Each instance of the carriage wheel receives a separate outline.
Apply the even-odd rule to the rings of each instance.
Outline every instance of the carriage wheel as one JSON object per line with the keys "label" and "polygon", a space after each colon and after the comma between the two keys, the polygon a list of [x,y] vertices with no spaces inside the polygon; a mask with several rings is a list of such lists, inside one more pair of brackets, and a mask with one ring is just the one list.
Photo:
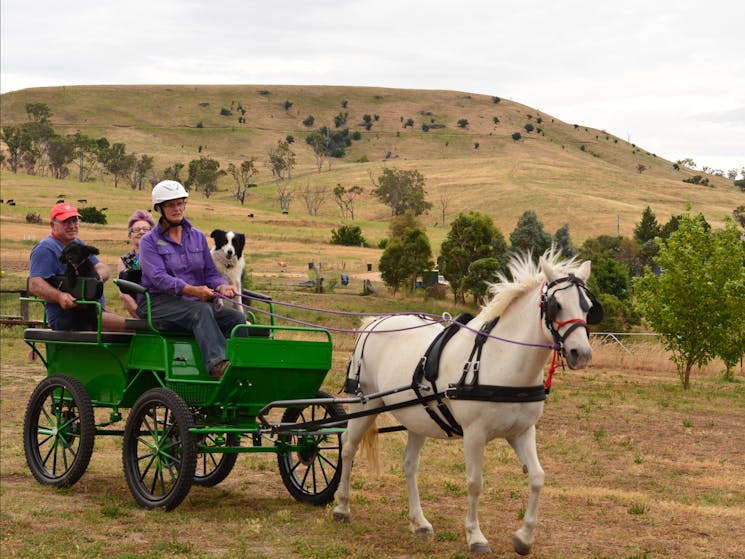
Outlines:
{"label": "carriage wheel", "polygon": [[[317,505],[324,505],[332,501],[338,485],[341,474],[341,433],[327,434],[303,434],[299,432],[279,436],[280,444],[299,445],[302,449],[278,454],[278,465],[283,482],[291,495],[297,500]],[[300,426],[305,422],[343,416],[345,410],[338,404],[331,403],[327,404],[310,404],[302,408],[288,408],[283,414],[282,423],[296,423]],[[330,398],[327,393],[319,391],[317,398]]]}
{"label": "carriage wheel", "polygon": [[136,402],[131,410],[126,424],[123,443],[123,465],[128,486],[136,501],[145,508],[160,508],[171,510],[180,504],[189,492],[195,475],[196,453],[194,438],[188,430],[194,427],[194,421],[190,410],[182,398],[170,390],[163,388],[154,388],[144,393]]}
{"label": "carriage wheel", "polygon": [[69,487],[79,480],[87,468],[93,451],[95,434],[95,422],[93,408],[88,394],[82,383],[73,377],[63,374],[55,374],[44,379],[37,385],[29,400],[24,419],[24,450],[28,466],[35,479],[40,483],[57,487]]}
{"label": "carriage wheel", "polygon": [[[195,475],[193,480],[195,485],[206,487],[212,487],[223,481],[231,472],[237,460],[238,455],[234,453],[221,453],[197,452],[196,470]],[[205,446],[217,446],[216,435],[208,434],[201,443]],[[235,434],[229,433],[226,438],[226,446],[237,446],[239,441]]]}

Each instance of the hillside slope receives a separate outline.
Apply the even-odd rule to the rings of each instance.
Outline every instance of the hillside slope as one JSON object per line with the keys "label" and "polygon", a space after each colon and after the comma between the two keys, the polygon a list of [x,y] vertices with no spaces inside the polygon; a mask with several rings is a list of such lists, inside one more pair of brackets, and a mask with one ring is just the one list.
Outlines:
{"label": "hillside slope", "polygon": [[[370,196],[371,181],[385,165],[418,170],[425,176],[428,198],[434,207],[424,221],[430,227],[449,221],[460,212],[477,210],[492,216],[505,235],[512,230],[518,217],[527,209],[534,209],[550,233],[567,222],[575,242],[599,234],[631,235],[644,207],[651,206],[661,222],[691,205],[693,212],[701,211],[716,226],[743,200],[731,182],[715,178],[710,188],[683,183],[682,179],[694,174],[687,170],[675,171],[671,163],[604,131],[569,122],[509,100],[460,92],[351,87],[228,85],[224,86],[90,86],[29,89],[1,95],[3,126],[25,121],[25,103],[42,102],[50,107],[56,132],[69,135],[79,130],[88,135],[125,143],[127,151],[155,156],[157,171],[176,162],[186,163],[205,154],[218,160],[223,168],[254,156],[259,162],[258,188],[250,190],[245,209],[280,215],[276,189],[266,161],[269,148],[291,135],[297,163],[292,182],[296,192],[290,213],[309,217],[298,191],[304,188],[361,185],[367,193],[357,203],[356,218],[369,221],[386,220],[390,211]],[[347,113],[345,127],[362,134],[342,159],[334,159],[319,172],[305,137],[311,130],[325,125],[334,130],[334,118]],[[320,210],[318,219],[338,223],[341,214],[329,195]],[[232,179],[224,177],[213,200],[238,205],[230,196]],[[435,244],[446,233],[440,226],[430,234]],[[373,124],[367,131],[363,118],[369,114]],[[312,127],[302,124],[309,115],[315,117]],[[522,140],[515,142],[511,135],[520,131]],[[457,123],[462,119],[469,121],[464,128]],[[526,123],[535,128],[527,133]]]}

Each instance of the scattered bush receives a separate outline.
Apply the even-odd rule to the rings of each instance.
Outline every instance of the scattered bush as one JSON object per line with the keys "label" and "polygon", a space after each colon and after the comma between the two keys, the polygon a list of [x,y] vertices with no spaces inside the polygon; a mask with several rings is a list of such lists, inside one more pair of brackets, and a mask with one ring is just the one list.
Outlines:
{"label": "scattered bush", "polygon": [[512,137],[513,141],[518,142],[516,141],[520,141],[522,137],[521,134],[522,133],[516,132],[514,133],[513,133],[511,137]]}
{"label": "scattered bush", "polygon": [[337,230],[332,230],[331,235],[331,244],[349,246],[368,246],[366,241],[363,237],[360,226],[343,225]]}
{"label": "scattered bush", "polygon": [[107,223],[107,219],[106,215],[102,210],[98,210],[95,206],[90,206],[78,209],[81,216],[82,221],[89,223],[96,223],[105,225]]}
{"label": "scattered bush", "polygon": [[461,128],[467,128],[467,127],[469,123],[467,119],[463,118],[458,120],[457,125]]}
{"label": "scattered bush", "polygon": [[528,123],[524,125],[524,128],[528,134],[534,130],[534,128],[533,124],[529,123]]}
{"label": "scattered bush", "polygon": [[204,126],[202,121],[200,121],[196,124],[196,128],[203,128]]}
{"label": "scattered bush", "polygon": [[709,179],[705,178],[701,175],[695,175],[692,177],[687,179],[683,179],[683,182],[686,183],[699,185],[706,186],[710,186]]}
{"label": "scattered bush", "polygon": [[492,97],[492,102],[496,104],[500,103],[501,99],[499,98],[501,97],[495,96]]}
{"label": "scattered bush", "polygon": [[500,121],[499,117],[498,116],[494,116],[493,119],[492,118],[494,124],[498,124]]}
{"label": "scattered bush", "polygon": [[336,128],[340,128],[342,126],[347,122],[348,114],[347,112],[342,113],[340,112],[339,114],[334,117],[334,121],[335,125]]}
{"label": "scattered bush", "polygon": [[315,118],[311,115],[310,115],[302,122],[304,126],[308,127],[312,127],[315,121]]}
{"label": "scattered bush", "polygon": [[287,111],[293,106],[293,102],[287,100],[286,99],[282,105],[285,110],[286,111]]}
{"label": "scattered bush", "polygon": [[232,112],[230,109],[223,107],[222,109],[221,107],[220,114],[222,116],[232,116]]}
{"label": "scattered bush", "polygon": [[734,183],[736,187],[738,187],[741,191],[745,192],[745,179],[740,179],[742,180],[735,180]]}
{"label": "scattered bush", "polygon": [[41,216],[37,213],[28,213],[25,218],[27,223],[37,224],[41,224],[42,220]]}

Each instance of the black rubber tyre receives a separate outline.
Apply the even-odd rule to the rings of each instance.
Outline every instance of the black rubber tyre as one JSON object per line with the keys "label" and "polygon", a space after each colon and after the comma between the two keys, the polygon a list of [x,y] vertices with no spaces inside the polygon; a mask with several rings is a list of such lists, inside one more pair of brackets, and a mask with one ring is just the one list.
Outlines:
{"label": "black rubber tyre", "polygon": [[80,381],[66,374],[56,374],[45,378],[36,386],[30,397],[25,415],[23,436],[26,461],[33,476],[39,483],[59,487],[69,487],[78,481],[87,469],[93,451],[95,435],[95,422],[92,405],[88,393]]}
{"label": "black rubber tyre", "polygon": [[[193,484],[204,487],[213,487],[226,479],[233,469],[237,461],[238,455],[234,453],[219,453],[197,452],[196,470]],[[231,433],[226,436],[227,446],[237,446],[238,442],[238,437]],[[216,446],[215,441],[215,435],[209,434],[204,437],[203,444],[207,446]]]}
{"label": "black rubber tyre", "polygon": [[194,425],[192,413],[182,398],[172,391],[164,388],[154,388],[144,393],[135,403],[131,410],[126,424],[123,442],[123,467],[129,488],[136,501],[146,509],[159,508],[171,510],[180,504],[187,495],[193,482],[196,465],[196,452],[194,438],[189,431]]}
{"label": "black rubber tyre", "polygon": [[[305,446],[304,450],[278,453],[278,465],[283,482],[291,495],[297,500],[317,505],[325,505],[333,500],[341,475],[341,432],[327,435],[293,433],[279,436],[280,443]],[[297,423],[300,428],[303,423],[332,417],[344,416],[344,410],[340,404],[330,403],[321,405],[315,404],[308,405],[303,408],[288,408],[283,414],[282,423]],[[328,398],[331,396],[319,390],[317,398]],[[346,427],[345,423],[336,427]]]}

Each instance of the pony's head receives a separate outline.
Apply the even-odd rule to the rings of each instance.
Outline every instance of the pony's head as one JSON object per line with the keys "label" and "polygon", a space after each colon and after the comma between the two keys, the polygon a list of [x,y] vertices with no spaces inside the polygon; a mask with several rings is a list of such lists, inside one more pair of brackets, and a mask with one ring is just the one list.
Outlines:
{"label": "pony's head", "polygon": [[575,258],[563,259],[554,247],[542,254],[537,265],[529,252],[513,256],[508,264],[509,276],[499,275],[499,282],[489,286],[493,298],[484,306],[483,315],[488,318],[495,318],[502,315],[510,304],[520,296],[538,289],[539,295],[539,305],[535,307],[545,338],[560,346],[568,366],[573,369],[583,368],[588,365],[592,355],[588,337],[587,325],[599,322],[602,318],[602,307],[585,285],[592,269],[589,261],[577,262]]}
{"label": "pony's head", "polygon": [[601,322],[603,315],[602,307],[590,290],[585,286],[592,270],[590,261],[577,262],[573,259],[561,262],[553,249],[543,255],[538,263],[544,278],[540,290],[540,312],[543,328],[560,347],[568,366],[572,369],[586,368],[592,357],[592,350],[589,343],[588,324],[595,324]]}

